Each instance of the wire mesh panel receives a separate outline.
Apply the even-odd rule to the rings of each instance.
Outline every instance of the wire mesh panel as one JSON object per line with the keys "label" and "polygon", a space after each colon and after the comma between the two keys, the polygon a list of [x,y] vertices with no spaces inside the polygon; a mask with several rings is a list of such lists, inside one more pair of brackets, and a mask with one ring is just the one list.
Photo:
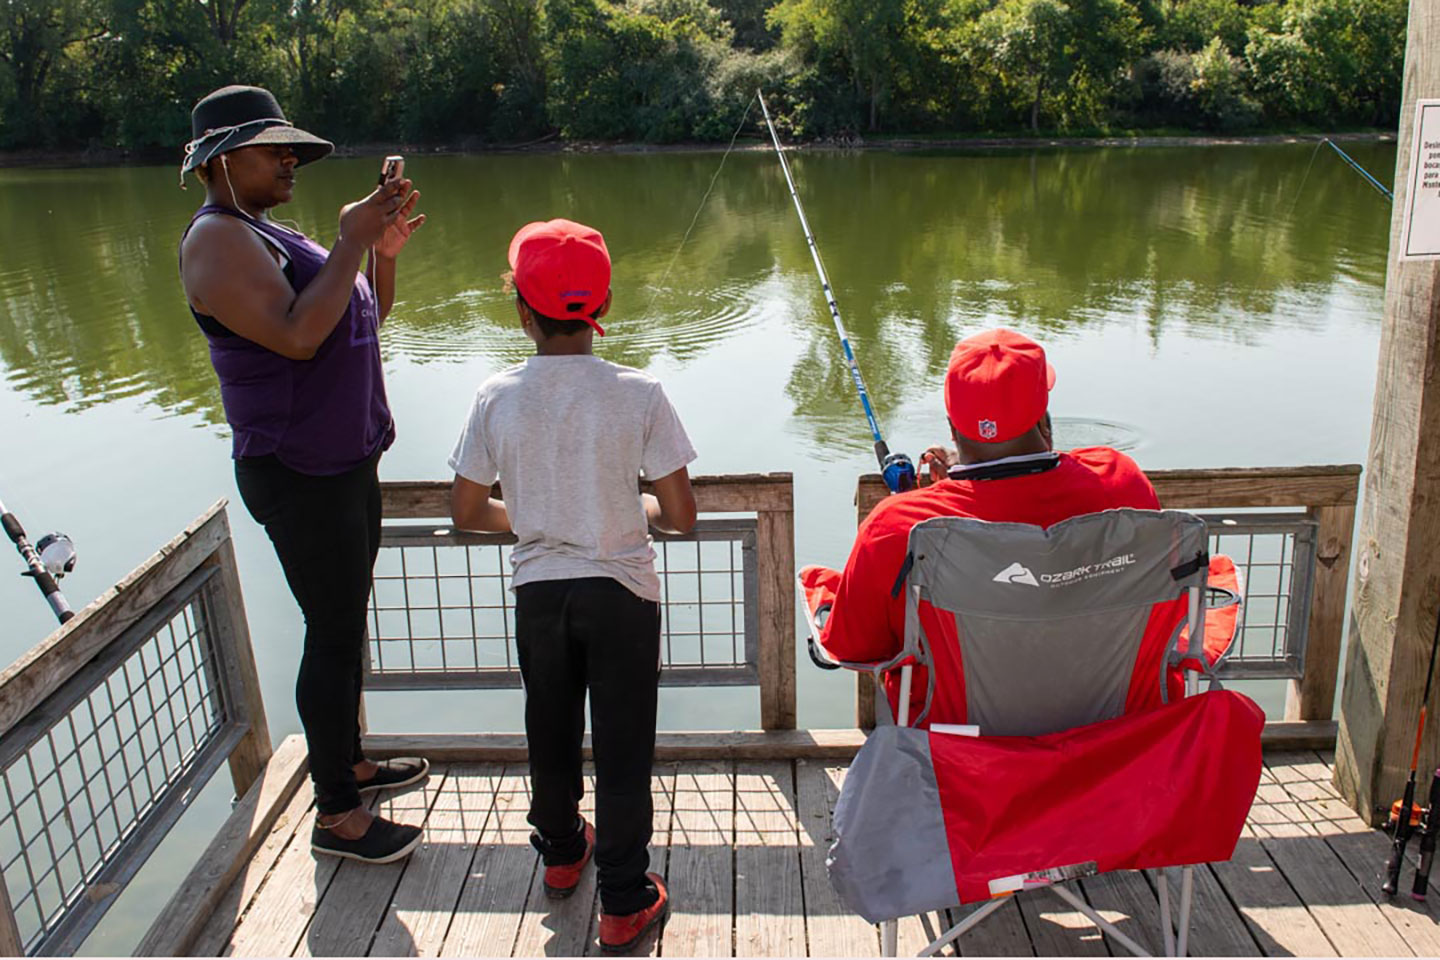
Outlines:
{"label": "wire mesh panel", "polygon": [[[509,593],[511,535],[479,534],[415,525],[384,527],[369,611],[367,689],[417,689],[455,687],[519,687],[520,679],[515,645],[513,594]],[[662,685],[747,684],[757,683],[758,587],[755,519],[699,520],[694,531],[684,536],[656,535],[655,549],[662,604]]]}
{"label": "wire mesh panel", "polygon": [[1200,514],[1208,524],[1211,553],[1222,553],[1232,558],[1241,575],[1243,601],[1240,624],[1232,653],[1219,670],[1221,676],[1233,678],[1300,678],[1303,674],[1310,604],[1315,564],[1317,523],[1300,513],[1278,514]]}
{"label": "wire mesh panel", "polygon": [[208,611],[213,566],[196,571],[0,739],[0,866],[26,953],[72,954],[192,798],[193,793],[225,758],[244,727],[231,722]]}

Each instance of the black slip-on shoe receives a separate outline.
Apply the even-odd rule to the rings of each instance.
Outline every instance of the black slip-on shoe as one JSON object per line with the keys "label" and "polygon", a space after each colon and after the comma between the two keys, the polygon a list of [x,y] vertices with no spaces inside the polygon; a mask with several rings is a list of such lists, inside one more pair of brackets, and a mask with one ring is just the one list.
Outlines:
{"label": "black slip-on shoe", "polygon": [[378,769],[375,775],[363,781],[357,781],[358,792],[364,794],[411,785],[424,779],[428,774],[430,767],[428,760],[418,757],[403,757],[377,762]]}
{"label": "black slip-on shoe", "polygon": [[376,864],[390,863],[410,855],[422,841],[422,829],[417,826],[400,824],[375,816],[365,834],[357,839],[346,839],[335,834],[333,830],[316,825],[312,831],[312,851],[317,854],[340,857]]}

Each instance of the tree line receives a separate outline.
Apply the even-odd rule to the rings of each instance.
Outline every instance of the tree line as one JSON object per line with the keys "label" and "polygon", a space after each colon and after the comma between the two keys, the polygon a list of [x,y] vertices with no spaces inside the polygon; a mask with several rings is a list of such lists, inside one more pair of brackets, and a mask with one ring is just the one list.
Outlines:
{"label": "tree line", "polygon": [[728,140],[740,123],[757,86],[773,94],[772,108],[789,135],[809,139],[924,133],[1100,132],[1140,129],[1237,131],[1284,128],[1388,127],[1397,122],[1407,17],[1405,0],[0,0],[0,148],[174,150],[189,137],[189,109],[205,92],[229,82],[257,83],[276,91],[292,120],[344,142],[443,144],[473,149],[552,138],[663,142]]}

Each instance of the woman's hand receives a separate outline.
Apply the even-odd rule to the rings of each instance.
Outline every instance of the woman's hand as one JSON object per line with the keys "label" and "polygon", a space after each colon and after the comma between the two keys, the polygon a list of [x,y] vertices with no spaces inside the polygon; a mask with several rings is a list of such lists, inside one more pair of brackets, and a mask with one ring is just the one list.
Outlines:
{"label": "woman's hand", "polygon": [[[396,214],[387,225],[380,239],[375,246],[375,253],[378,257],[394,259],[406,244],[415,230],[422,226],[426,219],[424,214],[411,217],[420,195],[419,191],[412,191],[408,196]],[[405,181],[407,185],[411,182]]]}
{"label": "woman's hand", "polygon": [[368,196],[361,200],[348,204],[341,209],[339,220],[339,235],[337,246],[342,242],[355,245],[360,251],[375,246],[387,232],[392,223],[399,217],[401,208],[410,192],[411,180],[405,179],[389,181],[378,187]]}

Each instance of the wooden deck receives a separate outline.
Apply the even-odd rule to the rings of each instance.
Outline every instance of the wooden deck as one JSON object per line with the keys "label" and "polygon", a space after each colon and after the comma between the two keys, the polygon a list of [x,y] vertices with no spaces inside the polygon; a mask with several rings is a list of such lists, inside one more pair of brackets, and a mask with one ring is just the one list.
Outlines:
{"label": "wooden deck", "polygon": [[[192,950],[198,955],[422,955],[542,956],[596,954],[596,894],[593,868],[572,900],[553,902],[543,896],[536,856],[527,842],[527,782],[524,766],[457,763],[437,766],[427,784],[378,804],[387,815],[411,821],[426,817],[427,842],[409,861],[380,867],[311,856],[307,839],[313,814],[309,785],[303,783],[249,865],[228,891]],[[656,816],[651,867],[667,877],[674,901],[670,919],[638,952],[670,956],[867,956],[879,951],[878,931],[841,908],[824,874],[830,811],[846,769],[839,762],[784,760],[658,764],[654,781]],[[1383,900],[1376,877],[1387,854],[1387,838],[1362,824],[1336,797],[1325,752],[1270,753],[1249,823],[1232,861],[1197,871],[1193,955],[1440,956],[1440,905]],[[1039,890],[1012,901],[961,941],[964,955],[1128,955],[1057,898]],[[1133,937],[1157,951],[1158,903],[1146,875],[1130,872],[1079,881],[1088,902]],[[926,941],[914,919],[900,924],[900,953],[914,954]]]}

